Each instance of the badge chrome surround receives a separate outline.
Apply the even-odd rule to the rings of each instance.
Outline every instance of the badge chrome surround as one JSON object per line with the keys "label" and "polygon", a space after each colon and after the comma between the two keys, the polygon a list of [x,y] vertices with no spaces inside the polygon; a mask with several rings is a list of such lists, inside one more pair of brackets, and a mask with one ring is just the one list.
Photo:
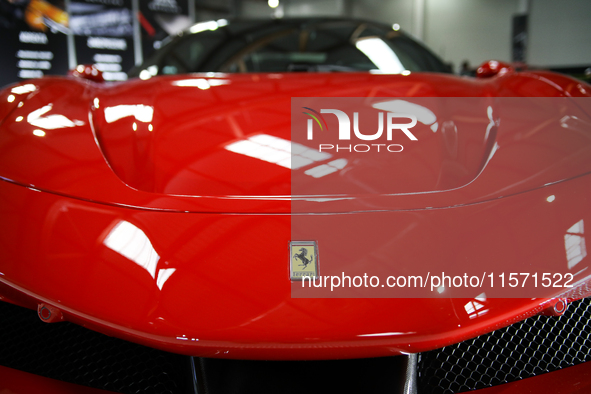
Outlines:
{"label": "badge chrome surround", "polygon": [[290,259],[290,279],[293,281],[301,280],[305,277],[310,277],[313,279],[318,277],[318,249],[316,241],[291,241],[289,245]]}

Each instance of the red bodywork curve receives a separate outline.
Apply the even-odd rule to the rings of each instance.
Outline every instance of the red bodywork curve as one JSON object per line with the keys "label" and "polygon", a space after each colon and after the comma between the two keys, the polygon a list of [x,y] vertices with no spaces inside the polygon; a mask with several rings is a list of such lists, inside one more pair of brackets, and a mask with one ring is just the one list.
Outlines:
{"label": "red bodywork curve", "polygon": [[[545,374],[489,388],[471,391],[475,394],[534,394],[542,392],[550,392],[556,394],[587,394],[591,389],[591,363],[588,362],[556,371],[550,374]],[[33,392],[42,392],[46,394],[106,394],[114,392],[101,390],[64,382],[0,366],[0,389],[8,390],[13,394],[29,394]]]}
{"label": "red bodywork curve", "polygon": [[27,394],[34,393],[55,394],[108,394],[114,392],[101,390],[57,380],[43,377],[7,367],[0,366],[0,389],[3,394]]}
{"label": "red bodywork curve", "polygon": [[[466,313],[465,305],[472,300],[447,294],[435,299],[292,299],[286,247],[295,234],[320,242],[326,268],[336,263],[341,246],[356,243],[351,270],[363,270],[367,256],[405,266],[438,266],[469,258],[487,271],[512,267],[535,270],[538,262],[562,267],[565,261],[564,237],[567,229],[582,219],[591,222],[590,134],[588,113],[567,98],[588,96],[589,86],[552,73],[510,73],[484,80],[427,74],[392,76],[360,74],[284,74],[202,75],[136,80],[110,87],[71,79],[49,78],[32,82],[37,90],[19,95],[10,109],[0,108],[0,222],[0,294],[11,301],[36,309],[40,302],[60,309],[66,320],[155,348],[198,356],[255,359],[315,359],[372,357],[425,351],[483,334],[540,312],[553,297],[576,299],[587,295],[588,276],[581,275],[579,287],[567,294],[549,291],[546,297],[534,299],[488,299],[486,314],[474,318]],[[575,131],[566,137],[555,132],[558,122],[553,116],[536,131],[519,136],[500,131],[495,140],[521,154],[500,152],[474,183],[451,170],[448,184],[469,186],[435,190],[437,183],[416,185],[424,190],[422,194],[358,193],[347,199],[321,201],[291,196],[292,171],[226,151],[227,144],[260,133],[290,140],[290,98],[301,97],[563,97],[565,101],[558,109],[580,121],[566,126]],[[309,216],[312,231],[291,227],[294,206],[298,213],[330,213]],[[114,233],[141,241],[143,247],[133,252],[116,242]],[[491,142],[483,138],[475,146],[459,146],[459,150],[486,152]],[[427,168],[438,166],[440,157],[422,156]],[[358,233],[349,231],[353,222],[364,226]],[[479,173],[466,161],[472,179]],[[338,228],[343,237],[330,236]],[[402,189],[416,187],[399,182]]]}

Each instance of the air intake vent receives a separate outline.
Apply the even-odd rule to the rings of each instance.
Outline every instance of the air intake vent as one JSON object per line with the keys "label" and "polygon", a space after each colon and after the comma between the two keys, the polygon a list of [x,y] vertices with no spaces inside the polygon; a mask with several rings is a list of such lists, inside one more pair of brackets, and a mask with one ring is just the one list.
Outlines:
{"label": "air intake vent", "polygon": [[570,304],[565,314],[559,317],[536,316],[500,330],[451,346],[421,354],[419,361],[419,393],[424,394],[456,393],[483,388],[530,377],[581,363],[591,360],[591,299],[584,299]]}
{"label": "air intake vent", "polygon": [[145,394],[150,393],[190,393],[191,381],[190,357],[177,355],[153,349],[104,335],[67,322],[47,324],[39,319],[36,311],[0,302],[0,365],[46,377],[87,386],[126,394],[137,393]]}

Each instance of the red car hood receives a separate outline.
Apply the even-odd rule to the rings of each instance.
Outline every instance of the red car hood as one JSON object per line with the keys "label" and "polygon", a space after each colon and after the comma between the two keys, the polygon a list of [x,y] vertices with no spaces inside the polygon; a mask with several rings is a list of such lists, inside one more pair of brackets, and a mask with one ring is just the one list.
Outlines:
{"label": "red car hood", "polygon": [[[560,101],[549,101],[525,123],[513,122],[521,114],[507,98],[500,102],[495,96],[563,95],[560,91],[541,84],[531,76],[510,77],[502,84],[440,75],[418,74],[399,76],[360,74],[306,74],[306,84],[301,83],[302,76],[286,74],[254,75],[216,75],[181,78],[165,77],[145,81],[137,80],[107,88],[85,86],[76,81],[46,80],[39,83],[47,86],[31,94],[23,113],[41,108],[48,109],[39,117],[64,116],[81,126],[61,130],[61,140],[46,141],[52,153],[74,157],[70,164],[45,159],[43,169],[26,165],[32,158],[14,150],[1,175],[20,183],[89,200],[163,210],[227,212],[291,212],[290,197],[348,195],[349,199],[317,204],[298,204],[298,211],[357,211],[370,204],[375,209],[400,209],[451,206],[487,200],[531,190],[550,183],[572,178],[591,171],[591,164],[585,159],[589,144],[580,133],[565,134],[563,129],[584,130],[589,117],[567,97]],[[332,176],[329,182],[306,175],[307,166],[297,171],[229,150],[235,142],[263,135],[291,141],[291,97],[374,97],[365,104],[379,108],[388,106],[388,97],[431,97],[426,102],[437,122],[428,124],[419,122],[415,130],[421,142],[399,155],[357,155],[342,174]],[[62,165],[71,165],[78,175],[75,183],[61,173]],[[40,139],[25,133],[19,136],[19,145]],[[453,117],[446,102],[455,96]],[[481,99],[467,98],[463,109],[460,97],[468,94]],[[537,81],[537,91],[522,81]],[[558,150],[554,138],[561,140]],[[333,153],[331,161],[342,155]],[[24,123],[16,126],[33,127]]]}
{"label": "red car hood", "polygon": [[[523,130],[505,126],[504,116],[518,118],[509,105],[492,96],[565,96],[565,92],[533,75],[511,74],[485,82],[440,75],[385,76],[362,74],[256,75],[165,77],[105,87],[67,79],[46,79],[34,82],[37,89],[14,101],[25,103],[13,109],[0,126],[0,185],[3,198],[2,259],[0,269],[1,294],[19,303],[43,302],[57,307],[72,321],[155,347],[189,354],[250,358],[320,358],[376,356],[426,350],[471,337],[539,312],[549,297],[577,298],[586,295],[585,256],[575,264],[564,238],[568,235],[584,237],[581,222],[591,220],[586,196],[591,194],[589,116],[567,97],[556,106],[547,106]],[[290,141],[291,97],[431,97],[431,109],[436,118],[445,119],[442,97],[469,96],[491,97],[480,103],[478,114],[441,123],[437,133],[427,123],[416,126],[422,149],[407,150],[408,155],[355,161],[326,181],[227,149],[231,144],[260,134]],[[291,239],[317,240],[320,250],[322,275],[361,274],[370,267],[380,267],[372,275],[412,274],[424,269],[440,271],[450,267],[498,274],[549,269],[562,272],[572,268],[578,287],[569,292],[549,288],[542,298],[504,299],[488,298],[475,288],[473,296],[459,298],[449,291],[434,298],[301,299],[296,286],[289,281],[287,245]],[[134,252],[116,237],[139,240],[145,246]],[[391,166],[407,170],[371,176],[371,169]],[[297,184],[306,195],[292,189]]]}
{"label": "red car hood", "polygon": [[[420,95],[446,97],[448,78],[432,76],[402,77],[363,75],[354,77],[310,76],[313,88],[302,89],[300,78],[288,75],[176,79],[166,78],[153,81],[138,81],[96,94],[101,107],[94,111],[94,122],[99,143],[110,165],[121,180],[132,187],[143,191],[168,195],[201,196],[283,196],[300,193],[291,190],[292,184],[299,184],[312,194],[326,195],[328,190],[322,190],[325,179],[310,182],[304,172],[312,165],[291,172],[288,165],[280,165],[232,149],[239,141],[252,140],[256,149],[258,137],[276,144],[291,141],[291,99],[300,96],[357,97],[404,96],[414,87],[421,86]],[[427,101],[434,119],[421,124],[415,129],[422,143],[403,155],[361,154],[355,165],[348,169],[346,177],[331,177],[332,192],[378,195],[440,191],[461,187],[472,181],[481,171],[494,145],[496,132],[487,132],[488,118],[487,107],[495,104],[493,99],[479,100],[477,109],[467,100],[455,109],[454,122],[441,115],[451,110],[442,104],[448,99],[433,97]],[[375,98],[363,104],[368,107],[387,108],[393,100]],[[439,134],[433,132],[438,117],[442,126]],[[338,159],[342,154],[329,154],[332,160]],[[399,168],[413,168],[409,171],[393,170]],[[316,165],[328,161],[318,158]],[[375,172],[375,168],[391,170]]]}

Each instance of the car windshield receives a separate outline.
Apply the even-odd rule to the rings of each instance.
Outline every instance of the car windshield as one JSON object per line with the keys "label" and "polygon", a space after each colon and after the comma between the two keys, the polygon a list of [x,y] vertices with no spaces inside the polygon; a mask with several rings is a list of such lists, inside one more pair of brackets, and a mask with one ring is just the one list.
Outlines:
{"label": "car windshield", "polygon": [[144,63],[130,72],[130,77],[148,78],[157,75],[168,75],[198,72],[297,72],[363,71],[376,73],[397,74],[420,71],[449,72],[449,68],[428,50],[402,33],[387,26],[369,22],[346,20],[291,20],[235,21],[219,20],[199,23],[169,41]]}

